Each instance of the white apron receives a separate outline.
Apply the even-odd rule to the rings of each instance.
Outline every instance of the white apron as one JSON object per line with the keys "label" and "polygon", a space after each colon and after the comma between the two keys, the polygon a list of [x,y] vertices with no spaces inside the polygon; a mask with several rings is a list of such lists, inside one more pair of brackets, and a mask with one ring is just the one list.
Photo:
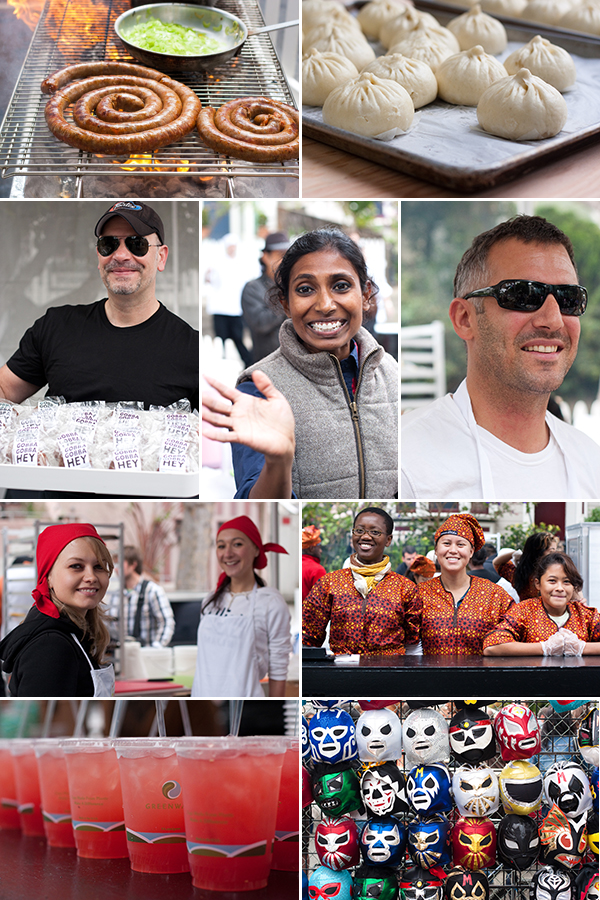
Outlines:
{"label": "white apron", "polygon": [[114,666],[110,664],[99,669],[95,669],[88,655],[76,635],[72,633],[71,635],[83,653],[89,665],[94,688],[94,697],[109,698],[114,696],[115,680]]}
{"label": "white apron", "polygon": [[251,603],[250,615],[245,616],[227,615],[201,615],[198,633],[198,649],[196,667],[191,696],[213,698],[226,697],[265,697],[260,682],[254,625],[254,619],[257,589],[255,584],[250,597]]}
{"label": "white apron", "polygon": [[[468,426],[476,445],[480,468],[481,486],[481,498],[487,500],[497,500],[490,459],[481,442],[477,424],[473,412],[465,378],[454,393],[453,398]],[[569,455],[562,443],[556,427],[554,417],[550,414],[546,414],[546,423],[564,457],[567,476],[567,498],[578,498],[581,494],[577,477],[573,467],[569,465]]]}

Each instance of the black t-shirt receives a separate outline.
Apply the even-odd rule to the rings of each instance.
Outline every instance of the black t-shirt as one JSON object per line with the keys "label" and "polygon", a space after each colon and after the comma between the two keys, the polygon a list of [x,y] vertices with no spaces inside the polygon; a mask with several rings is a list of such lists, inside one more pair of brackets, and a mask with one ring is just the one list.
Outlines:
{"label": "black t-shirt", "polygon": [[7,363],[10,370],[25,381],[40,387],[48,385],[47,396],[63,396],[67,402],[87,400],[126,401],[143,401],[146,408],[151,405],[166,406],[183,398],[189,399],[193,409],[199,409],[199,333],[161,304],[156,313],[140,324],[128,327],[116,327],[109,322],[105,312],[105,299],[86,305],[52,307],[25,332],[17,350]]}

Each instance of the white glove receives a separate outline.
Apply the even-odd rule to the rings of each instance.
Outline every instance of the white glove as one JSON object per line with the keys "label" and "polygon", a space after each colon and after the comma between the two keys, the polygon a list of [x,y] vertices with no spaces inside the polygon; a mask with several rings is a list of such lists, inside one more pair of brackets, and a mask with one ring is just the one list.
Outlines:
{"label": "white glove", "polygon": [[562,631],[559,630],[545,641],[540,642],[544,656],[564,656],[564,640]]}
{"label": "white glove", "polygon": [[565,628],[560,629],[564,639],[564,656],[574,656],[581,657],[586,643],[585,641],[579,639],[573,632]]}

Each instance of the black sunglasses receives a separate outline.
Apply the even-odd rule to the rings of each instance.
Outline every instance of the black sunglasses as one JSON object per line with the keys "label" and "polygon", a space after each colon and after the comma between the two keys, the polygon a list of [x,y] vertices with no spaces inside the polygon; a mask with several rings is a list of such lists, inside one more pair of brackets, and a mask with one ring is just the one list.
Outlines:
{"label": "black sunglasses", "polygon": [[531,312],[541,308],[550,294],[555,297],[562,315],[569,316],[581,316],[585,311],[587,304],[587,289],[581,285],[569,284],[552,285],[533,281],[513,279],[502,281],[495,285],[473,291],[465,295],[464,299],[490,296],[494,297],[501,308],[516,311]]}
{"label": "black sunglasses", "polygon": [[161,243],[155,244],[150,244],[146,237],[136,235],[132,235],[124,238],[120,238],[115,236],[102,236],[97,239],[97,250],[101,256],[106,257],[114,253],[120,247],[120,242],[124,240],[126,247],[131,254],[137,257],[142,257],[146,255],[151,246],[161,246]]}

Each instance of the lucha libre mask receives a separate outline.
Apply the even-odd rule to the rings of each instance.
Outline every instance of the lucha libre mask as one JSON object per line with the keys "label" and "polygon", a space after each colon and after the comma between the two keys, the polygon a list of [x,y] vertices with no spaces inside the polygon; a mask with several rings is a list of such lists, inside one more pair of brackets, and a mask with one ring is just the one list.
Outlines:
{"label": "lucha libre mask", "polygon": [[447,818],[439,813],[427,817],[413,819],[408,826],[408,850],[414,863],[426,869],[436,866],[447,865],[450,861],[450,853],[449,838],[450,824]]}
{"label": "lucha libre mask", "polygon": [[340,765],[331,767],[323,764],[316,764],[312,777],[312,791],[314,800],[323,812],[332,815],[338,815],[362,808],[362,803],[358,778],[354,770],[350,768],[341,768]]}
{"label": "lucha libre mask", "polygon": [[417,766],[412,769],[407,778],[407,794],[409,802],[414,809],[419,813],[449,812],[453,806],[450,791],[450,775],[446,765],[435,765]]}
{"label": "lucha libre mask", "polygon": [[339,709],[327,709],[316,712],[309,724],[309,736],[312,757],[315,762],[335,763],[348,761],[357,757],[357,748],[354,723],[348,713]]}
{"label": "lucha libre mask", "polygon": [[378,763],[387,760],[397,761],[401,755],[401,746],[402,730],[400,720],[396,714],[387,709],[371,709],[366,711],[360,716],[356,725],[356,735],[359,758],[363,761]]}
{"label": "lucha libre mask", "polygon": [[381,709],[385,707],[389,707],[401,702],[400,700],[369,700],[361,699],[357,701],[360,708],[364,711],[372,709]]}
{"label": "lucha libre mask", "polygon": [[579,819],[568,819],[557,805],[553,805],[550,811],[541,824],[539,830],[542,858],[545,863],[567,869],[577,866],[587,848],[586,837],[586,817],[584,813]]}
{"label": "lucha libre mask", "polygon": [[349,872],[345,870],[334,871],[325,866],[319,866],[312,874],[309,879],[308,894],[310,900],[352,900],[352,878]]}
{"label": "lucha libre mask", "polygon": [[454,772],[452,780],[452,791],[455,803],[461,816],[488,816],[497,811],[499,807],[499,785],[497,776],[490,767],[477,768],[473,766],[462,766]]}
{"label": "lucha libre mask", "polygon": [[588,816],[587,825],[587,841],[588,847],[597,857],[599,854],[599,818],[597,813],[593,813]]}
{"label": "lucha libre mask", "polygon": [[455,867],[448,874],[444,884],[444,892],[446,900],[488,900],[489,896],[489,883],[487,878],[483,872],[477,872],[467,871],[460,867]]}
{"label": "lucha libre mask", "polygon": [[493,823],[489,818],[475,817],[462,817],[457,820],[452,830],[453,859],[455,864],[474,871],[494,865],[496,860],[496,831]]}
{"label": "lucha libre mask", "polygon": [[317,825],[315,832],[315,844],[320,863],[334,870],[346,869],[359,864],[358,830],[355,820],[348,816],[338,817],[326,817]]}
{"label": "lucha libre mask", "polygon": [[365,807],[372,813],[379,816],[390,814],[396,815],[410,811],[406,793],[406,784],[404,775],[394,762],[386,762],[379,766],[375,766],[366,770],[361,779],[361,793]]}
{"label": "lucha libre mask", "polygon": [[311,760],[311,752],[308,734],[308,723],[305,717],[302,716],[301,726],[302,748],[302,760],[304,764]]}
{"label": "lucha libre mask", "polygon": [[415,866],[405,870],[400,879],[400,892],[404,900],[443,900],[443,882],[438,875],[419,866]]}
{"label": "lucha libre mask", "polygon": [[537,826],[535,820],[529,816],[525,816],[513,814],[508,814],[502,818],[498,826],[497,839],[497,854],[499,859],[509,868],[523,871],[533,865],[538,858],[540,850],[540,843]]}
{"label": "lucha libre mask", "polygon": [[568,818],[577,818],[592,807],[592,798],[589,781],[583,769],[573,761],[553,763],[546,771],[543,781],[545,798],[549,806],[555,803]]}
{"label": "lucha libre mask", "polygon": [[599,876],[597,866],[591,865],[584,865],[578,873],[575,879],[575,885],[574,900],[599,900]]}
{"label": "lucha libre mask", "polygon": [[526,706],[518,704],[508,704],[499,710],[494,720],[494,729],[500,748],[502,760],[507,761],[519,759],[529,759],[540,751],[540,732],[536,717]]}
{"label": "lucha libre mask", "polygon": [[600,772],[598,767],[594,767],[589,778],[590,784],[590,788],[592,799],[592,807],[597,814],[599,811],[599,801],[600,795],[599,776]]}
{"label": "lucha libre mask", "polygon": [[360,847],[364,863],[369,865],[398,866],[402,863],[406,849],[407,836],[405,826],[396,818],[392,816],[368,819],[360,836]]}
{"label": "lucha libre mask", "polygon": [[506,813],[513,813],[523,815],[528,815],[541,807],[543,785],[540,771],[535,765],[523,760],[516,760],[507,764],[499,774],[499,787],[501,802]]}
{"label": "lucha libre mask", "polygon": [[571,900],[572,894],[572,885],[570,876],[566,872],[556,870],[549,866],[545,866],[537,871],[533,877],[530,886],[530,900]]}
{"label": "lucha libre mask", "polygon": [[448,724],[440,712],[427,708],[413,711],[406,719],[403,726],[403,743],[406,759],[406,768],[426,764],[443,762],[449,758],[450,751],[448,733]]}
{"label": "lucha libre mask", "polygon": [[311,778],[310,774],[306,768],[302,767],[302,807],[304,808],[310,805],[313,801]]}
{"label": "lucha libre mask", "polygon": [[580,753],[583,759],[589,764],[598,767],[600,753],[599,744],[599,714],[598,707],[594,706],[588,713],[583,720],[578,732],[578,744]]}
{"label": "lucha libre mask", "polygon": [[395,900],[398,896],[398,881],[394,870],[378,866],[362,866],[355,870],[353,882],[353,900]]}
{"label": "lucha libre mask", "polygon": [[319,700],[315,699],[311,699],[311,703],[315,710],[335,709],[343,707],[353,702],[351,699],[323,699]]}
{"label": "lucha libre mask", "polygon": [[486,714],[476,709],[472,710],[468,709],[459,711],[451,720],[449,726],[449,739],[452,752],[455,758],[462,763],[477,763],[493,758],[497,752],[496,744],[493,727],[490,719]]}

